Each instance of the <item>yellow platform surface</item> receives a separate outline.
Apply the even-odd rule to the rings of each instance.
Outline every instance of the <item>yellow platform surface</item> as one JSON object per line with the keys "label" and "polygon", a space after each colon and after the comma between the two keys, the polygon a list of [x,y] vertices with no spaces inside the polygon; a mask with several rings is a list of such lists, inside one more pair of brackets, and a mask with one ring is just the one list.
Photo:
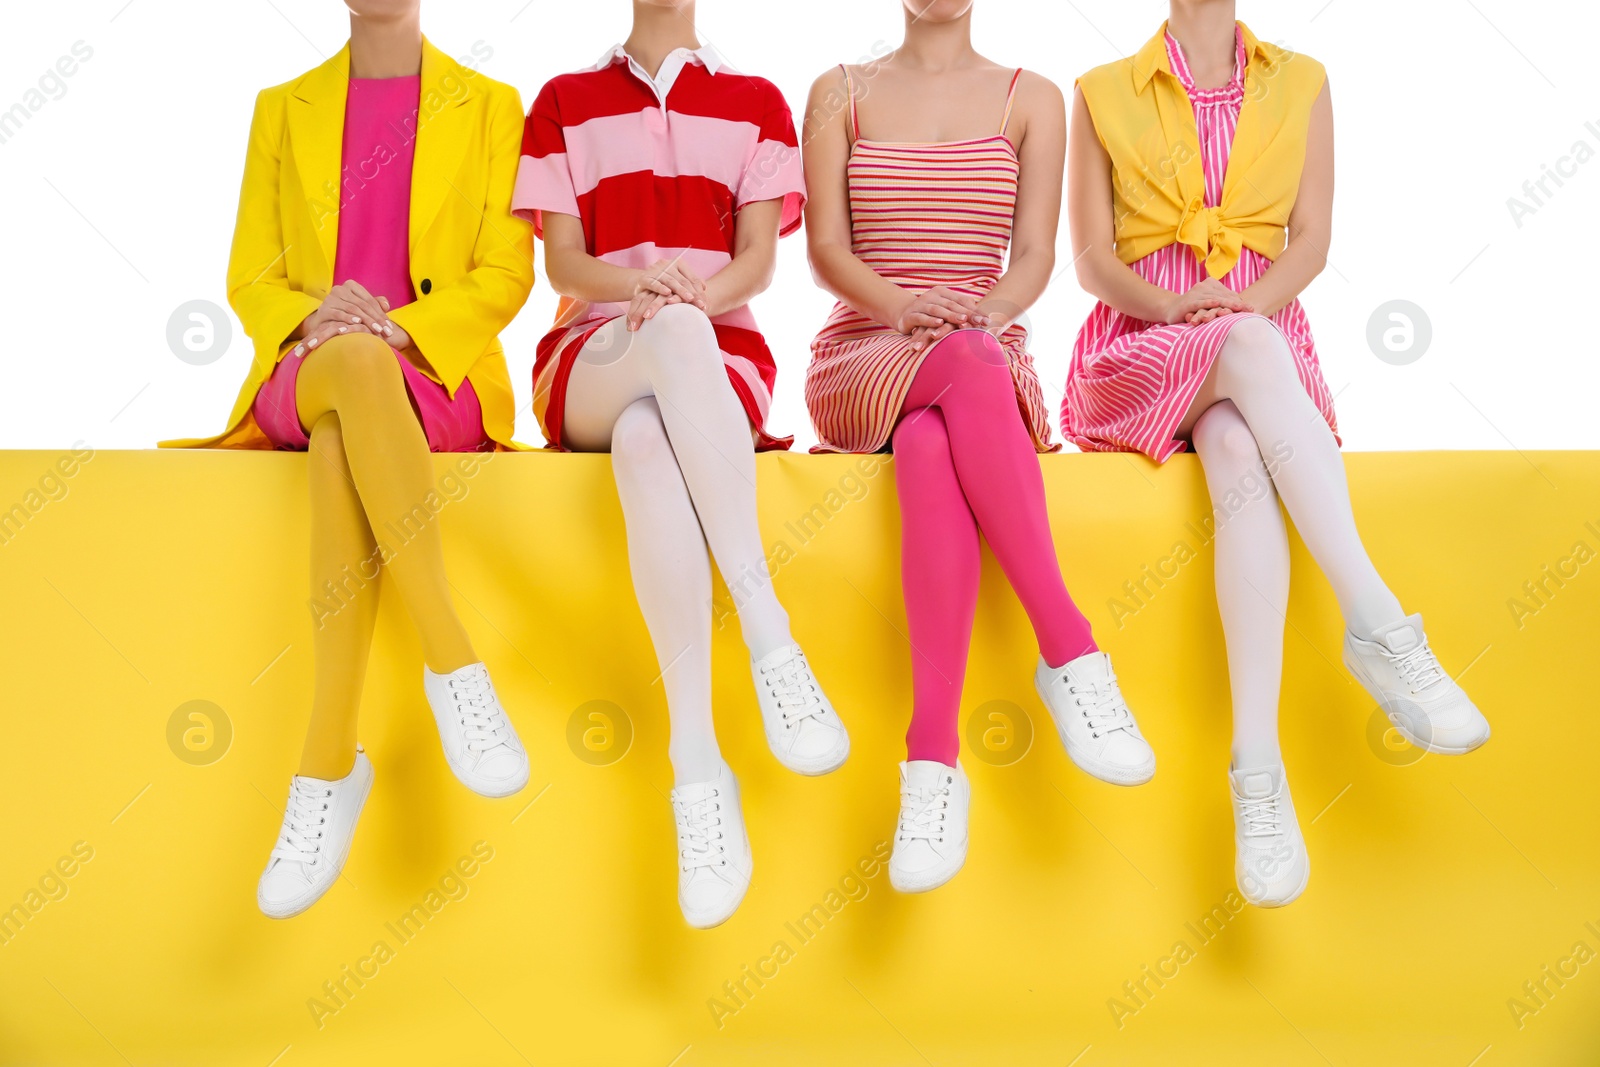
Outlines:
{"label": "yellow platform surface", "polygon": [[1341,626],[1329,586],[1296,540],[1281,716],[1286,763],[1314,867],[1307,894],[1277,912],[1243,907],[1232,882],[1228,685],[1212,587],[1211,510],[1195,460],[1067,454],[1042,458],[1062,566],[1160,759],[1154,782],[1131,790],[1097,782],[1071,766],[1030,683],[1037,649],[1019,605],[988,555],[961,730],[973,790],[970,859],[953,883],[922,897],[895,894],[885,872],[910,703],[892,465],[884,458],[765,455],[759,462],[762,525],[795,630],[854,737],[846,767],[819,780],[784,772],[766,750],[735,619],[716,634],[716,714],[725,756],[741,780],[756,869],[750,895],[732,921],[709,933],[688,929],[677,912],[665,703],[627,569],[621,517],[606,457],[544,454],[436,458],[441,519],[459,608],[533,757],[533,783],[514,799],[473,796],[448,773],[422,694],[418,645],[396,597],[385,594],[361,729],[377,778],[344,877],[319,905],[288,923],[262,918],[253,899],[303,738],[311,684],[305,457],[284,454],[105,452],[0,453],[0,588],[5,737],[0,745],[0,1063],[52,1065],[640,1064],[1109,1065],[1589,1065],[1600,1063],[1600,710],[1595,671],[1600,615],[1600,453],[1350,454],[1357,515],[1376,563],[1494,724],[1489,745],[1465,757],[1421,756],[1398,741],[1340,664]]}

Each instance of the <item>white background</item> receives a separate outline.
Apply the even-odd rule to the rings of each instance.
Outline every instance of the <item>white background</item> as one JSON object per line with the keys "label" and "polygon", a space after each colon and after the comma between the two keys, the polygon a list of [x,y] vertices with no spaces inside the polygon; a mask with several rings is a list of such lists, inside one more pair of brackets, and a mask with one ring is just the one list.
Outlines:
{"label": "white background", "polygon": [[[1600,152],[1600,98],[1592,60],[1600,16],[1592,3],[1419,0],[1243,0],[1239,14],[1259,36],[1321,59],[1328,67],[1337,124],[1338,186],[1331,268],[1304,294],[1348,449],[1599,447],[1595,253],[1600,227],[1600,158],[1562,164],[1572,175],[1518,226],[1506,202],[1585,142],[1589,156]],[[181,303],[202,298],[225,306],[224,272],[253,97],[258,89],[288,80],[334,53],[347,35],[347,12],[336,0],[93,0],[9,5],[0,46],[0,112],[27,100],[44,103],[0,148],[0,299],[6,320],[0,447],[144,448],[165,437],[219,432],[251,356],[236,320],[228,353],[205,367],[181,362],[167,346],[167,319]],[[900,0],[700,0],[700,32],[739,69],[773,79],[800,112],[810,82],[828,66],[898,44],[902,23]],[[626,0],[435,0],[424,4],[424,30],[445,52],[462,57],[480,40],[493,52],[481,71],[520,88],[526,104],[550,75],[587,65],[628,31]],[[1159,27],[1166,5],[1152,0],[976,0],[976,45],[996,61],[1029,67],[1067,87],[1086,68],[1133,52]],[[832,303],[812,284],[800,235],[782,242],[776,283],[754,306],[781,368],[771,428],[814,442],[800,393],[808,344]],[[1034,352],[1051,403],[1058,403],[1074,336],[1090,305],[1068,269],[1031,313]],[[1417,362],[1398,367],[1377,358],[1365,339],[1373,309],[1394,298],[1416,302],[1432,321],[1432,344]],[[540,441],[527,407],[535,343],[552,319],[555,299],[541,271],[531,302],[504,336],[519,403],[518,438]],[[94,54],[41,97],[26,95],[81,40]]]}

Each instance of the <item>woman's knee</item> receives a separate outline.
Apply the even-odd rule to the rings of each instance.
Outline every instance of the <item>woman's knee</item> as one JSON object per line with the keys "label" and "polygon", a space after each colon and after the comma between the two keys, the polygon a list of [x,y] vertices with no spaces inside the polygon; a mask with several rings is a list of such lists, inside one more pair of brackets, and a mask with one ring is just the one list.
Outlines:
{"label": "woman's knee", "polygon": [[896,427],[892,436],[892,450],[897,462],[913,465],[920,465],[932,462],[950,463],[951,452],[947,425],[940,410],[931,406],[910,411]]}
{"label": "woman's knee", "polygon": [[339,414],[329,410],[310,426],[310,443],[305,447],[312,460],[309,469],[312,480],[322,477],[332,477],[337,486],[354,486],[355,475],[350,472],[350,459],[344,448],[344,424],[339,423]]}
{"label": "woman's knee", "polygon": [[370,334],[360,333],[340,335],[330,339],[305,357],[305,363],[300,372],[301,379],[330,385],[346,398],[384,398],[398,391],[403,396],[403,376],[395,352],[383,339]]}
{"label": "woman's knee", "polygon": [[318,417],[311,427],[309,435],[309,451],[324,457],[333,465],[347,468],[342,424],[337,412],[329,411]]}
{"label": "woman's knee", "polygon": [[940,341],[930,350],[918,372],[919,377],[926,373],[948,383],[955,399],[999,401],[1014,405],[1014,388],[1009,367],[1009,359],[994,336],[983,330],[965,329],[956,331]]}
{"label": "woman's knee", "polygon": [[658,470],[665,463],[676,464],[676,459],[663,423],[657,401],[651,396],[634,402],[619,415],[612,429],[611,450],[614,469],[620,474]]}
{"label": "woman's knee", "polygon": [[677,303],[663,306],[648,320],[641,324],[636,336],[649,343],[650,347],[676,360],[681,356],[692,358],[697,355],[717,355],[719,351],[714,326],[704,311],[690,304]]}
{"label": "woman's knee", "polygon": [[1269,319],[1256,315],[1250,315],[1233,324],[1218,354],[1215,370],[1218,383],[1226,389],[1246,388],[1254,385],[1293,379],[1296,375],[1293,354],[1283,333]]}
{"label": "woman's knee", "polygon": [[1206,467],[1225,467],[1231,469],[1253,469],[1263,461],[1259,445],[1250,427],[1233,403],[1225,400],[1210,407],[1198,419],[1192,432],[1192,439],[1197,453]]}
{"label": "woman's knee", "polygon": [[996,337],[985,329],[963,328],[954,331],[936,343],[930,351],[930,358],[947,358],[991,367],[1008,368],[1009,360]]}

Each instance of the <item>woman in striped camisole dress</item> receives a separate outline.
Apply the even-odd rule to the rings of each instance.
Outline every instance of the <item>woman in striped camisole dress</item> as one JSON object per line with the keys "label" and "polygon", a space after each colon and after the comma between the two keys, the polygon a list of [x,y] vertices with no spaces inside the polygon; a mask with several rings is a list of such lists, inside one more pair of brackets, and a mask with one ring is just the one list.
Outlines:
{"label": "woman in striped camisole dress", "polygon": [[1329,396],[1299,294],[1323,268],[1331,227],[1333,160],[1331,107],[1323,69],[1316,61],[1259,41],[1234,18],[1234,2],[1172,0],[1169,22],[1134,56],[1091,70],[1080,79],[1074,105],[1069,173],[1073,248],[1080,282],[1100,300],[1078,337],[1061,412],[1062,432],[1085,451],[1140,451],[1159,463],[1192,444],[1201,462],[1214,506],[1217,598],[1226,639],[1234,718],[1230,783],[1236,822],[1236,880],[1245,899],[1262,906],[1286,905],[1305,890],[1310,869],[1278,746],[1277,721],[1289,579],[1289,548],[1278,497],[1337,593],[1346,624],[1344,660],[1409,741],[1434,752],[1464,753],[1488,739],[1488,723],[1433,656],[1418,615],[1408,615],[1376,571],[1356,530]]}
{"label": "woman in striped camisole dress", "polygon": [[1120,693],[1115,674],[1063,583],[1048,522],[1038,451],[1053,451],[1044,403],[1018,316],[1042,294],[1052,272],[1065,146],[1065,108],[1059,89],[1041,76],[996,65],[971,49],[971,0],[906,0],[904,45],[869,68],[836,68],[815,82],[810,99],[805,153],[809,252],[814,274],[840,301],[813,343],[805,396],[824,451],[872,452],[891,447],[902,514],[903,585],[912,654],[912,716],[900,772],[901,807],[890,866],[891,883],[904,892],[930,890],[954,877],[966,858],[969,785],[958,761],[957,717],[977,599],[982,532],[1024,605],[1040,642],[1035,682],[1074,761],[1091,774],[1119,784],[1139,784],[1154,774],[1154,758]]}

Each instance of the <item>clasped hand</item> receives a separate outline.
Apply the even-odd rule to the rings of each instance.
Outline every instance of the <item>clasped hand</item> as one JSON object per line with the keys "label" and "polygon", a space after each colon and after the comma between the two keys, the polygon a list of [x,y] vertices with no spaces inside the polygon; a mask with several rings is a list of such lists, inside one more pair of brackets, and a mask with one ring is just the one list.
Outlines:
{"label": "clasped hand", "polygon": [[318,309],[305,319],[299,331],[300,343],[296,345],[293,355],[303,355],[336,336],[352,333],[370,333],[380,337],[397,350],[403,350],[411,345],[410,336],[387,316],[391,306],[386,298],[373,295],[356,281],[350,280],[333,287]]}

